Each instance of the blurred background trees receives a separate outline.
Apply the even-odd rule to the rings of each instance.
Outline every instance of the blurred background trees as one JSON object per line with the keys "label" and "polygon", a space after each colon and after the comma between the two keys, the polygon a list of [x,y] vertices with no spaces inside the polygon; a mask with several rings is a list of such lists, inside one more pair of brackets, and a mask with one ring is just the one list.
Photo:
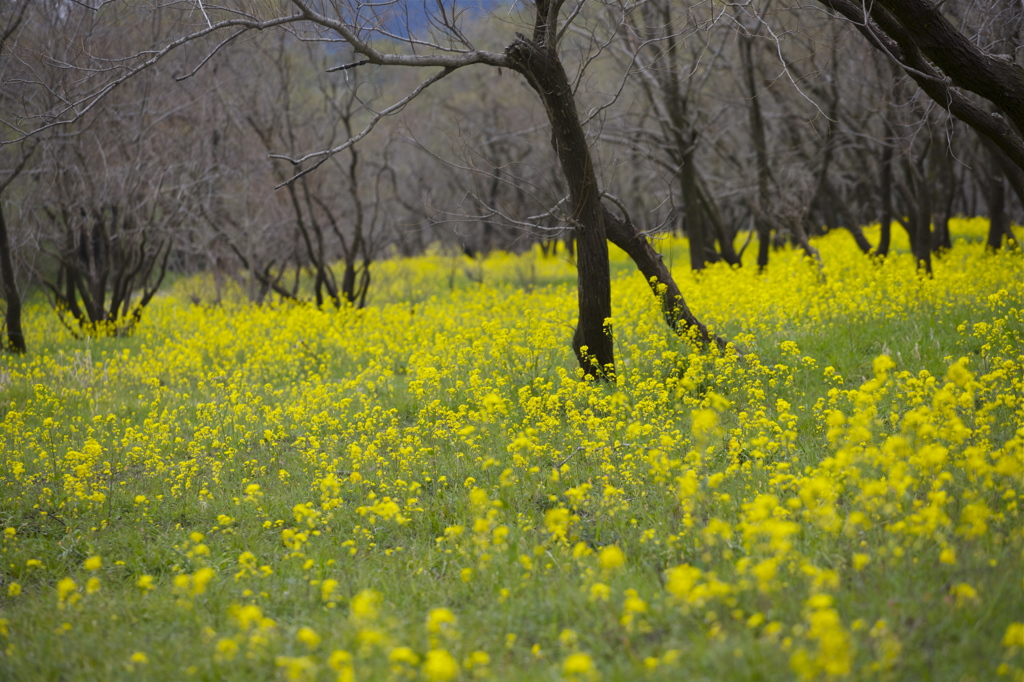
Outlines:
{"label": "blurred background trees", "polygon": [[[52,0],[9,0],[0,4],[0,265],[8,347],[24,349],[18,313],[22,297],[35,286],[82,333],[129,330],[166,276],[209,271],[216,286],[196,299],[216,303],[231,284],[256,303],[283,297],[328,306],[364,305],[373,300],[373,262],[434,248],[473,255],[542,245],[546,252],[575,258],[573,218],[542,103],[523,78],[507,69],[467,67],[404,101],[424,81],[422,69],[371,64],[338,34],[297,16],[306,10],[337,18],[376,50],[405,55],[463,55],[473,50],[501,55],[519,33],[536,36],[534,3],[464,2],[373,4],[318,2],[233,3],[234,13],[194,0],[161,3]],[[1015,245],[1009,222],[1021,219],[1024,177],[1020,162],[1022,10],[1007,0],[942,3],[943,38],[966,49],[967,76],[912,23],[913,12],[939,11],[932,2],[876,3],[866,18],[861,4],[824,0],[815,5],[779,0],[740,4],[648,0],[631,4],[596,1],[541,4],[561,19],[556,37],[608,213],[647,237],[673,232],[690,238],[690,265],[695,271],[719,260],[738,265],[746,247],[756,250],[758,267],[770,267],[771,249],[790,243],[816,257],[809,237],[845,228],[865,253],[883,257],[891,250],[891,229],[904,229],[923,270],[950,245],[949,216],[990,215],[989,248]],[[1005,92],[967,77],[982,71],[1006,84]],[[870,243],[860,227],[881,222],[878,243]]]}

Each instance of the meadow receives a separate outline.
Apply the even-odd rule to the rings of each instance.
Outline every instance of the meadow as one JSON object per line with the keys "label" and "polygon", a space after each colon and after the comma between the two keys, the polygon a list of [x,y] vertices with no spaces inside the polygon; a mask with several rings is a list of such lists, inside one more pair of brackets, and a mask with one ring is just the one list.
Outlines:
{"label": "meadow", "polygon": [[820,238],[823,271],[790,249],[774,252],[767,272],[716,266],[693,276],[682,241],[661,243],[693,311],[736,345],[723,353],[703,351],[668,331],[646,284],[619,253],[614,253],[614,318],[618,373],[613,383],[581,381],[569,344],[575,317],[574,270],[566,258],[500,254],[479,262],[437,255],[376,264],[371,307],[322,311],[308,305],[191,304],[189,297],[209,285],[201,278],[179,281],[152,304],[132,337],[74,339],[41,301],[25,313],[30,353],[0,359],[0,679],[23,680],[655,680],[1024,680],[1024,281],[1020,253],[985,253],[983,219],[960,219],[951,225],[955,248],[935,261],[933,279],[919,275],[907,251],[876,264],[860,253],[846,232]]}

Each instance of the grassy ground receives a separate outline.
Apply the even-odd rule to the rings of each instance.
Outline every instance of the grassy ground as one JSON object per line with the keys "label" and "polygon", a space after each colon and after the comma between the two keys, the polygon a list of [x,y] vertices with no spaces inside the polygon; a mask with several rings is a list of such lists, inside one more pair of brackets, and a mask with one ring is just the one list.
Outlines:
{"label": "grassy ground", "polygon": [[379,264],[373,308],[322,312],[306,306],[189,305],[202,280],[182,281],[152,305],[134,337],[75,341],[41,305],[28,310],[29,356],[0,358],[0,679],[638,679],[1024,679],[1024,531],[1018,497],[1024,492],[1024,292],[1019,255],[984,253],[982,220],[954,224],[955,249],[935,263],[935,278],[919,277],[907,255],[872,265],[841,232],[819,240],[824,272],[791,251],[775,252],[768,273],[715,267],[694,278],[681,243],[663,244],[693,310],[745,351],[703,356],[666,330],[645,282],[615,253],[614,312],[619,374],[613,386],[579,381],[569,346],[575,303],[570,262],[528,255],[473,262],[438,256]]}

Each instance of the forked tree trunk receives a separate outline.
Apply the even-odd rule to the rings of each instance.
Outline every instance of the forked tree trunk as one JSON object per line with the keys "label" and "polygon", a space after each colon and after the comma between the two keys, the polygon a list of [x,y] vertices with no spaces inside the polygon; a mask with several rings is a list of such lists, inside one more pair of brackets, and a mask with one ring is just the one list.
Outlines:
{"label": "forked tree trunk", "polygon": [[609,323],[611,315],[611,291],[607,241],[600,190],[585,134],[578,115],[571,84],[555,51],[545,45],[543,32],[540,26],[533,41],[520,34],[505,50],[515,69],[523,75],[542,100],[551,126],[553,145],[569,190],[577,253],[578,297],[578,321],[573,340],[573,348],[581,367],[589,377],[608,377],[614,374],[614,351],[612,333]]}

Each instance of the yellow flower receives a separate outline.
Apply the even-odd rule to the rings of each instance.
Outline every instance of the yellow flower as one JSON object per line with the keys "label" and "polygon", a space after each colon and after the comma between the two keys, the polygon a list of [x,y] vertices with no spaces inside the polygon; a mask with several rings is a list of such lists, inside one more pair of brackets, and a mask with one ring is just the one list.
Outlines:
{"label": "yellow flower", "polygon": [[352,599],[350,606],[350,617],[357,623],[367,623],[375,621],[379,614],[379,606],[383,599],[383,595],[375,590],[369,589],[365,589],[356,594]]}
{"label": "yellow flower", "polygon": [[78,585],[71,577],[66,577],[57,582],[58,601],[62,609],[65,604],[74,604],[80,599],[80,595],[77,593]]}
{"label": "yellow flower", "polygon": [[603,583],[594,583],[589,590],[589,600],[593,602],[598,601],[604,602],[608,601],[611,591],[609,586]]}
{"label": "yellow flower", "polygon": [[974,587],[967,583],[957,583],[950,588],[950,594],[955,597],[957,607],[962,607],[969,604],[978,602],[979,597],[978,592]]}
{"label": "yellow flower", "polygon": [[321,582],[320,588],[322,601],[328,602],[333,599],[334,592],[338,586],[338,581],[333,579],[326,579]]}
{"label": "yellow flower", "polygon": [[460,670],[459,665],[455,658],[444,649],[433,649],[427,652],[422,668],[423,675],[432,682],[445,682],[453,679],[458,676]]}
{"label": "yellow flower", "polygon": [[319,646],[321,639],[320,635],[310,627],[304,626],[299,629],[296,634],[296,639],[306,645],[308,649],[312,650]]}
{"label": "yellow flower", "polygon": [[140,589],[144,593],[150,592],[155,589],[154,580],[154,576],[146,574],[139,577],[136,582],[136,587]]}
{"label": "yellow flower", "polygon": [[334,650],[328,658],[327,664],[330,668],[338,673],[337,682],[355,682],[355,676],[353,664],[353,658],[350,652],[343,650]]}
{"label": "yellow flower", "polygon": [[601,549],[599,553],[598,559],[600,567],[607,571],[613,571],[621,567],[625,564],[625,556],[621,549],[616,545],[609,545]]}
{"label": "yellow flower", "polygon": [[16,582],[11,582],[8,586],[7,592],[9,597],[15,597],[21,594],[22,590],[21,585]]}
{"label": "yellow flower", "polygon": [[438,634],[444,631],[452,632],[457,625],[457,617],[447,608],[442,607],[432,609],[427,616],[427,630],[432,634]]}
{"label": "yellow flower", "polygon": [[1002,645],[1007,648],[1015,648],[1017,647],[1024,648],[1024,623],[1018,622],[1012,622],[1007,628],[1002,641]]}
{"label": "yellow flower", "polygon": [[692,411],[692,427],[694,438],[699,442],[703,443],[707,441],[715,434],[718,429],[719,423],[719,417],[718,413],[710,409],[701,409]]}
{"label": "yellow flower", "polygon": [[284,669],[286,678],[292,682],[302,682],[308,680],[316,680],[316,675],[317,667],[314,661],[308,656],[295,657],[283,656],[276,656],[275,663],[278,668]]}
{"label": "yellow flower", "polygon": [[405,664],[411,666],[419,665],[420,657],[409,647],[403,646],[394,648],[389,654],[389,661],[394,664]]}
{"label": "yellow flower", "polygon": [[545,517],[545,526],[548,531],[556,540],[566,538],[571,519],[570,511],[562,507],[546,510]]}
{"label": "yellow flower", "polygon": [[85,560],[84,564],[84,568],[89,571],[94,571],[99,569],[102,565],[102,561],[101,557],[97,556],[91,556]]}
{"label": "yellow flower", "polygon": [[475,650],[465,659],[463,664],[466,669],[471,670],[477,670],[478,672],[484,672],[483,669],[490,665],[491,659],[487,652],[479,650]]}
{"label": "yellow flower", "polygon": [[246,631],[255,626],[259,626],[263,620],[263,613],[259,606],[252,604],[243,606],[233,605],[229,610],[229,614],[237,621],[241,630]]}
{"label": "yellow flower", "polygon": [[230,661],[234,659],[239,650],[238,643],[232,638],[222,638],[218,640],[215,649],[215,657],[219,660]]}
{"label": "yellow flower", "polygon": [[204,594],[208,585],[215,576],[214,570],[208,567],[204,567],[197,570],[193,576],[192,591],[193,596]]}
{"label": "yellow flower", "polygon": [[877,376],[882,376],[886,375],[888,371],[896,366],[892,359],[886,355],[878,355],[873,361],[872,365],[874,374]]}
{"label": "yellow flower", "polygon": [[598,675],[594,662],[589,654],[581,652],[577,652],[569,655],[564,661],[562,666],[563,674],[567,679],[572,680],[584,679],[585,680],[593,680],[597,679]]}
{"label": "yellow flower", "polygon": [[971,372],[967,370],[965,366],[968,358],[961,358],[956,362],[948,367],[947,378],[957,386],[961,388],[965,387],[973,378]]}

